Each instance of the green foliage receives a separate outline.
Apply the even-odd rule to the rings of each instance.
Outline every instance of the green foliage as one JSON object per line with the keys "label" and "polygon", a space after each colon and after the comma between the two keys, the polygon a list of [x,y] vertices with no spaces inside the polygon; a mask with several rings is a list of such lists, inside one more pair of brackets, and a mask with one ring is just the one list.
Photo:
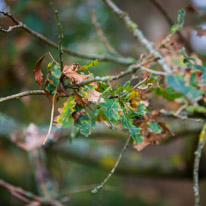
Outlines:
{"label": "green foliage", "polygon": [[160,87],[155,87],[150,89],[155,92],[156,95],[161,96],[166,99],[169,100],[173,100],[181,97],[182,95],[182,93],[176,91],[171,87],[164,88]]}
{"label": "green foliage", "polygon": [[91,61],[87,64],[80,68],[79,70],[87,70],[91,67],[97,66],[99,62],[99,60],[97,59],[93,61]]}
{"label": "green foliage", "polygon": [[193,86],[192,85],[188,85],[184,79],[184,76],[183,76],[178,73],[176,73],[166,76],[166,81],[168,85],[169,86],[175,90],[179,92],[180,92],[185,95],[189,98],[191,99],[191,98],[195,99],[201,96],[202,95],[202,91],[197,89]]}
{"label": "green foliage", "polygon": [[154,122],[149,122],[147,123],[148,129],[149,129],[153,132],[156,133],[161,133],[162,129],[161,128],[157,122],[153,121]]}
{"label": "green foliage", "polygon": [[61,113],[60,111],[60,115],[57,119],[57,123],[61,124],[63,128],[65,128],[69,127],[74,124],[74,120],[72,116],[72,113],[76,110],[74,109],[75,107],[75,98],[72,96],[71,95],[65,103],[64,104],[64,108],[63,106]]}
{"label": "green foliage", "polygon": [[140,143],[143,139],[143,138],[140,133],[141,132],[141,128],[137,128],[134,124],[133,126],[133,121],[128,115],[128,113],[124,106],[121,104],[122,113],[121,118],[121,123],[123,127],[123,128],[128,129],[129,133],[134,140],[137,144],[141,144]]}
{"label": "green foliage", "polygon": [[75,128],[76,127],[79,129],[80,133],[86,137],[88,137],[91,132],[91,120],[88,114],[85,114],[83,115],[79,118],[75,124]]}
{"label": "green foliage", "polygon": [[60,81],[60,76],[61,78],[62,72],[61,73],[60,68],[59,64],[55,64],[54,62],[50,62],[48,65],[48,74],[47,76],[48,84],[45,89],[49,92],[52,92],[50,93],[54,92],[55,88],[59,85]]}
{"label": "green foliage", "polygon": [[175,32],[180,30],[181,29],[182,29],[184,22],[185,10],[183,9],[179,10],[178,13],[177,21],[171,28],[171,33],[175,33]]}

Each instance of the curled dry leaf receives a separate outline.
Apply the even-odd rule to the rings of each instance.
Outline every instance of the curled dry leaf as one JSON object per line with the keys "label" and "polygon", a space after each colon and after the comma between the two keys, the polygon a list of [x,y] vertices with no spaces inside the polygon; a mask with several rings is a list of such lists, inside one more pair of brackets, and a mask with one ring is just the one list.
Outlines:
{"label": "curled dry leaf", "polygon": [[101,96],[100,98],[101,93],[95,90],[91,90],[90,88],[89,93],[88,101],[92,103],[99,103],[97,102],[103,103],[104,101],[104,100]]}
{"label": "curled dry leaf", "polygon": [[87,77],[89,76],[82,74],[78,74],[76,71],[78,70],[79,64],[75,63],[69,66],[67,65],[64,66],[63,70],[63,74],[71,80],[71,83],[74,83],[83,81],[89,78]]}
{"label": "curled dry leaf", "polygon": [[44,55],[40,58],[38,60],[35,65],[35,66],[34,70],[33,75],[35,79],[35,80],[40,87],[41,88],[43,78],[43,74],[41,70],[41,64],[43,60],[47,54]]}
{"label": "curled dry leaf", "polygon": [[87,98],[84,98],[79,94],[76,92],[74,92],[74,97],[77,103],[78,104],[82,106],[82,107],[86,107],[87,100],[85,99]]}
{"label": "curled dry leaf", "polygon": [[150,143],[147,138],[143,138],[145,139],[139,144],[137,144],[134,140],[133,144],[133,148],[137,150],[138,151],[144,150],[143,149],[147,146],[150,144]]}
{"label": "curled dry leaf", "polygon": [[[11,135],[12,141],[14,142],[20,147],[28,152],[37,150],[38,148],[42,147],[42,143],[45,137],[46,133],[47,132],[40,132],[38,128],[35,124],[31,123],[24,131],[19,131],[16,133]],[[54,139],[55,134],[52,134]],[[25,140],[22,140],[23,139]]]}

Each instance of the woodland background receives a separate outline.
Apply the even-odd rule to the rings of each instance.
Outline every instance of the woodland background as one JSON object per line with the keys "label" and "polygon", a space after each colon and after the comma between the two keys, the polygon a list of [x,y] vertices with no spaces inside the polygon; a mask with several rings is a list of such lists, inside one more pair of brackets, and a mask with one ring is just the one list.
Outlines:
{"label": "woodland background", "polygon": [[[91,194],[92,185],[101,182],[115,161],[127,135],[121,132],[117,134],[108,130],[101,129],[87,139],[80,138],[71,143],[65,139],[59,143],[60,147],[66,144],[67,148],[57,150],[56,148],[48,149],[46,162],[52,178],[57,182],[62,195],[68,196],[70,200],[67,205],[111,205],[172,206],[193,205],[193,184],[191,176],[182,177],[174,172],[164,175],[158,171],[170,162],[176,164],[180,168],[185,166],[180,156],[185,152],[184,148],[188,146],[186,139],[197,137],[201,128],[201,124],[189,121],[180,123],[171,118],[170,124],[179,134],[175,140],[161,145],[150,145],[139,153],[130,146],[119,168],[105,189],[96,195]],[[103,54],[108,52],[98,36],[91,19],[90,9],[93,8],[103,31],[114,48],[124,56],[132,56],[137,58],[144,51],[124,26],[101,1],[93,0],[63,0],[59,1],[55,0],[55,4],[58,9],[64,36],[63,45],[73,50],[88,54]],[[28,126],[31,122],[43,127],[49,124],[51,105],[45,96],[29,96],[20,99],[0,103],[0,178],[12,184],[23,188],[38,195],[38,187],[36,187],[35,172],[33,163],[34,157],[17,146],[9,140],[7,131],[21,123]],[[20,29],[5,34],[0,32],[0,96],[2,97],[24,91],[38,88],[32,76],[34,66],[38,58],[48,51],[58,60],[58,52]],[[52,40],[58,43],[58,31],[54,14],[47,0],[0,0],[0,10],[9,10],[25,24]],[[129,13],[132,18],[150,41],[158,42],[170,32],[170,26],[163,16],[150,0],[116,0],[115,2],[121,8]],[[192,2],[188,0],[158,0],[175,23],[178,9],[187,8]],[[190,43],[191,32],[198,25],[204,23],[204,19],[195,12],[187,12],[183,34]],[[126,67],[109,62],[103,62],[91,72],[100,76],[109,74],[114,75],[125,69]],[[4,188],[0,186],[0,205],[23,205],[21,201],[14,197]],[[74,57],[64,54],[64,63],[68,65],[75,62],[85,65],[89,60]],[[206,189],[205,175],[200,184],[200,190],[202,205],[206,205],[206,198],[204,194]],[[201,53],[201,58],[205,62],[206,49],[201,49],[193,40],[192,47],[193,51]],[[158,97],[153,106],[157,108],[165,107],[166,102]],[[0,25],[6,29],[11,22],[0,16]],[[137,162],[149,168],[144,171],[138,170]],[[175,103],[166,105],[170,109],[178,109]],[[206,48],[206,42],[199,44]],[[47,67],[46,60],[42,66]]]}

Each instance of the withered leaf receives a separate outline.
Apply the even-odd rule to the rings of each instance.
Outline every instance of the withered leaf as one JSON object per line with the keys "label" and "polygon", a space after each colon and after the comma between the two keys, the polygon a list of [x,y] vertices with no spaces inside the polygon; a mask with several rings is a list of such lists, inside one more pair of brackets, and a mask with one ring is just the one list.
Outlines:
{"label": "withered leaf", "polygon": [[41,58],[39,58],[35,65],[33,75],[35,79],[35,80],[40,87],[41,88],[43,78],[43,74],[41,70],[41,64],[43,60],[47,54],[48,53],[44,54]]}
{"label": "withered leaf", "polygon": [[147,138],[143,138],[145,139],[139,144],[137,144],[134,140],[133,147],[133,148],[137,150],[138,151],[144,150],[143,149],[147,146],[150,144],[150,143]]}
{"label": "withered leaf", "polygon": [[88,101],[92,103],[99,103],[97,102],[103,103],[104,101],[104,100],[101,96],[100,98],[101,93],[95,90],[93,90],[89,89],[89,94]]}
{"label": "withered leaf", "polygon": [[87,98],[84,98],[76,92],[74,92],[74,97],[77,103],[78,104],[82,106],[82,107],[86,107],[87,100],[85,99]]}
{"label": "withered leaf", "polygon": [[71,80],[71,83],[74,83],[86,80],[87,78],[88,80],[88,76],[87,75],[79,74],[76,72],[78,68],[77,63],[75,63],[69,66],[65,65],[63,69],[63,74]]}

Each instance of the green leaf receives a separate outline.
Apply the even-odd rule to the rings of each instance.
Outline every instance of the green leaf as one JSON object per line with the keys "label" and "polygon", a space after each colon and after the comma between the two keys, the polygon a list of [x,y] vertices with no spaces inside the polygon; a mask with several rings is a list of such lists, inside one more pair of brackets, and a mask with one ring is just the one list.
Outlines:
{"label": "green leaf", "polygon": [[52,93],[54,92],[56,87],[52,84],[50,82],[46,87],[45,89],[49,92]]}
{"label": "green leaf", "polygon": [[157,122],[148,122],[147,125],[150,130],[155,133],[161,133],[162,129],[161,128]]}
{"label": "green leaf", "polygon": [[166,76],[166,81],[168,85],[169,86],[173,88],[173,89],[186,95],[187,97],[195,99],[201,96],[202,95],[202,91],[197,89],[191,85],[186,85],[186,83],[184,79],[180,74],[176,73]]}
{"label": "green leaf", "polygon": [[117,120],[120,119],[119,110],[120,106],[119,108],[119,100],[116,98],[112,99],[104,98],[105,102],[100,104],[101,108],[104,112],[105,115],[108,119],[109,120],[114,123],[117,123]]}
{"label": "green leaf", "polygon": [[76,127],[79,128],[81,134],[87,137],[89,136],[90,133],[91,135],[91,120],[88,114],[85,114],[83,115],[79,118],[75,124]]}
{"label": "green leaf", "polygon": [[172,87],[168,87],[164,89],[165,88],[157,87],[156,88],[152,88],[150,89],[154,91],[156,95],[161,96],[166,99],[169,100],[173,100],[181,97],[182,95],[182,93],[175,91]]}
{"label": "green leaf", "polygon": [[178,30],[182,29],[184,22],[185,11],[186,10],[182,9],[178,11],[178,15],[176,23],[171,27],[171,32],[174,33],[177,31],[180,31]]}
{"label": "green leaf", "polygon": [[74,127],[70,135],[70,139],[72,140],[76,138],[79,132],[79,128],[75,127]]}
{"label": "green leaf", "polygon": [[137,144],[140,144],[143,139],[143,138],[140,133],[141,129],[142,128],[137,128],[136,126],[132,124],[132,119],[128,117],[127,112],[123,105],[121,105],[122,110],[121,123],[123,127],[124,128],[128,129],[129,133],[134,140]]}
{"label": "green leaf", "polygon": [[98,59],[95,60],[90,62],[79,69],[80,70],[87,70],[91,67],[96,66],[98,65],[99,61]]}
{"label": "green leaf", "polygon": [[72,116],[72,114],[75,110],[74,108],[76,103],[75,102],[75,98],[72,96],[71,95],[65,103],[64,102],[64,107],[62,108],[62,112],[60,113],[60,117],[57,118],[57,123],[63,124],[62,125],[62,127],[65,128],[71,126],[73,123],[74,125],[74,120]]}

